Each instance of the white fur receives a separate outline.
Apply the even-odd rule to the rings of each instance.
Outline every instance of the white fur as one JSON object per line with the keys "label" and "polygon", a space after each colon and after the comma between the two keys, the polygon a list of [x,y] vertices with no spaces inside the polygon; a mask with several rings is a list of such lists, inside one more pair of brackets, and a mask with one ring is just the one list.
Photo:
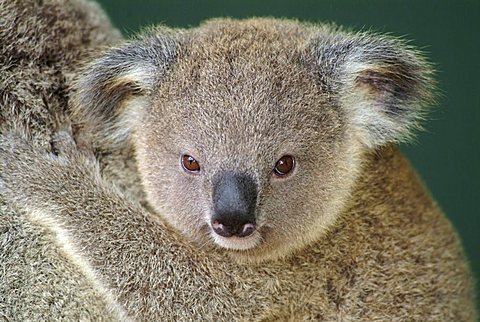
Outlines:
{"label": "white fur", "polygon": [[124,309],[115,299],[112,292],[105,285],[102,281],[99,275],[95,273],[88,262],[80,253],[66,230],[62,228],[60,224],[53,218],[52,214],[36,209],[27,209],[28,219],[32,222],[48,229],[54,233],[57,243],[65,254],[73,263],[77,267],[78,267],[91,283],[92,287],[96,289],[106,300],[110,311],[118,316],[119,321],[134,321],[128,315]]}

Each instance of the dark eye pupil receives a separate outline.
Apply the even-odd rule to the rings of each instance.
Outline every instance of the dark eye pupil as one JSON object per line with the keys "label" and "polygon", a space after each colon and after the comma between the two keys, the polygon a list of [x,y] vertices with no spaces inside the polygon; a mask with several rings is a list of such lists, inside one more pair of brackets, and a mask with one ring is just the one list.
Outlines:
{"label": "dark eye pupil", "polygon": [[184,169],[190,172],[198,172],[200,169],[200,167],[197,161],[192,156],[188,155],[183,155],[182,158],[182,165]]}
{"label": "dark eye pupil", "polygon": [[291,172],[294,166],[294,161],[292,156],[283,156],[282,158],[278,160],[274,169],[275,174],[279,176],[283,176]]}

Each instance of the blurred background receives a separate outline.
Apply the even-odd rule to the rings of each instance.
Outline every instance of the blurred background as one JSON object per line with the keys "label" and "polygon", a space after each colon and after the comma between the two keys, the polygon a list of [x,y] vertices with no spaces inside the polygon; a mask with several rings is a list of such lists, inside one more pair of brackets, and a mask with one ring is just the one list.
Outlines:
{"label": "blurred background", "polygon": [[415,141],[402,147],[438,202],[459,232],[476,277],[480,280],[480,56],[480,0],[470,0],[445,1],[437,0],[293,0],[210,0],[206,1],[190,0],[98,0],[114,22],[126,37],[136,33],[141,27],[159,23],[177,27],[195,26],[209,17],[226,16],[238,18],[256,16],[285,17],[311,21],[331,21],[358,29],[370,29],[412,39],[412,44],[422,49],[436,66],[441,95],[438,106],[433,109],[425,125],[426,130],[418,135]]}

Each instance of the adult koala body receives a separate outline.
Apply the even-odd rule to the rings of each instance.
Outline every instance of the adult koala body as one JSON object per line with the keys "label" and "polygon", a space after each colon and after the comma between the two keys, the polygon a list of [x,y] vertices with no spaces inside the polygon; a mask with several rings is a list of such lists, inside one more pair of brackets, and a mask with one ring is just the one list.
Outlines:
{"label": "adult koala body", "polygon": [[[429,71],[424,62],[398,41],[371,35],[349,33],[327,26],[304,25],[286,21],[260,19],[243,21],[216,20],[189,31],[160,29],[108,52],[90,65],[77,83],[73,107],[79,143],[91,139],[98,153],[133,145],[150,206],[174,226],[198,243],[189,242],[112,187],[84,157],[60,146],[59,157],[43,154],[26,141],[3,136],[0,146],[0,191],[7,205],[20,211],[20,219],[38,223],[56,245],[70,245],[77,264],[92,272],[92,286],[105,286],[99,297],[121,303],[130,317],[148,320],[374,320],[473,320],[475,315],[468,270],[456,235],[399,152],[388,143],[407,136],[429,98]],[[102,172],[108,180],[118,181],[121,177]],[[106,309],[104,319],[115,319]]]}
{"label": "adult koala body", "polygon": [[[81,58],[85,57],[90,50],[120,41],[120,35],[110,24],[108,19],[97,5],[89,1],[75,0],[70,1],[52,0],[40,1],[0,0],[0,135],[12,132],[22,133],[30,138],[30,143],[43,149],[50,148],[52,135],[58,128],[69,123],[67,108],[69,82]],[[52,231],[24,216],[22,211],[12,206],[3,193],[0,197],[0,320],[12,321],[53,320],[90,320],[113,319],[125,316],[121,307],[105,289],[88,268],[79,264],[74,254],[57,242]],[[0,172],[7,175],[5,167],[0,167]],[[16,173],[8,173],[15,179]]]}

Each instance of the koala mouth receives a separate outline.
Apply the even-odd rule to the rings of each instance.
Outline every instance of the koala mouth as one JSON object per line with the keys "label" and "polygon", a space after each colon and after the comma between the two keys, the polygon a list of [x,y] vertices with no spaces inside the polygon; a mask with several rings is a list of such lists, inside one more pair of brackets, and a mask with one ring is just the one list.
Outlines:
{"label": "koala mouth", "polygon": [[214,242],[221,247],[226,249],[235,250],[246,250],[251,249],[257,246],[261,243],[262,238],[260,232],[256,231],[250,235],[245,237],[239,237],[235,236],[225,237],[219,235],[212,231],[211,234]]}

